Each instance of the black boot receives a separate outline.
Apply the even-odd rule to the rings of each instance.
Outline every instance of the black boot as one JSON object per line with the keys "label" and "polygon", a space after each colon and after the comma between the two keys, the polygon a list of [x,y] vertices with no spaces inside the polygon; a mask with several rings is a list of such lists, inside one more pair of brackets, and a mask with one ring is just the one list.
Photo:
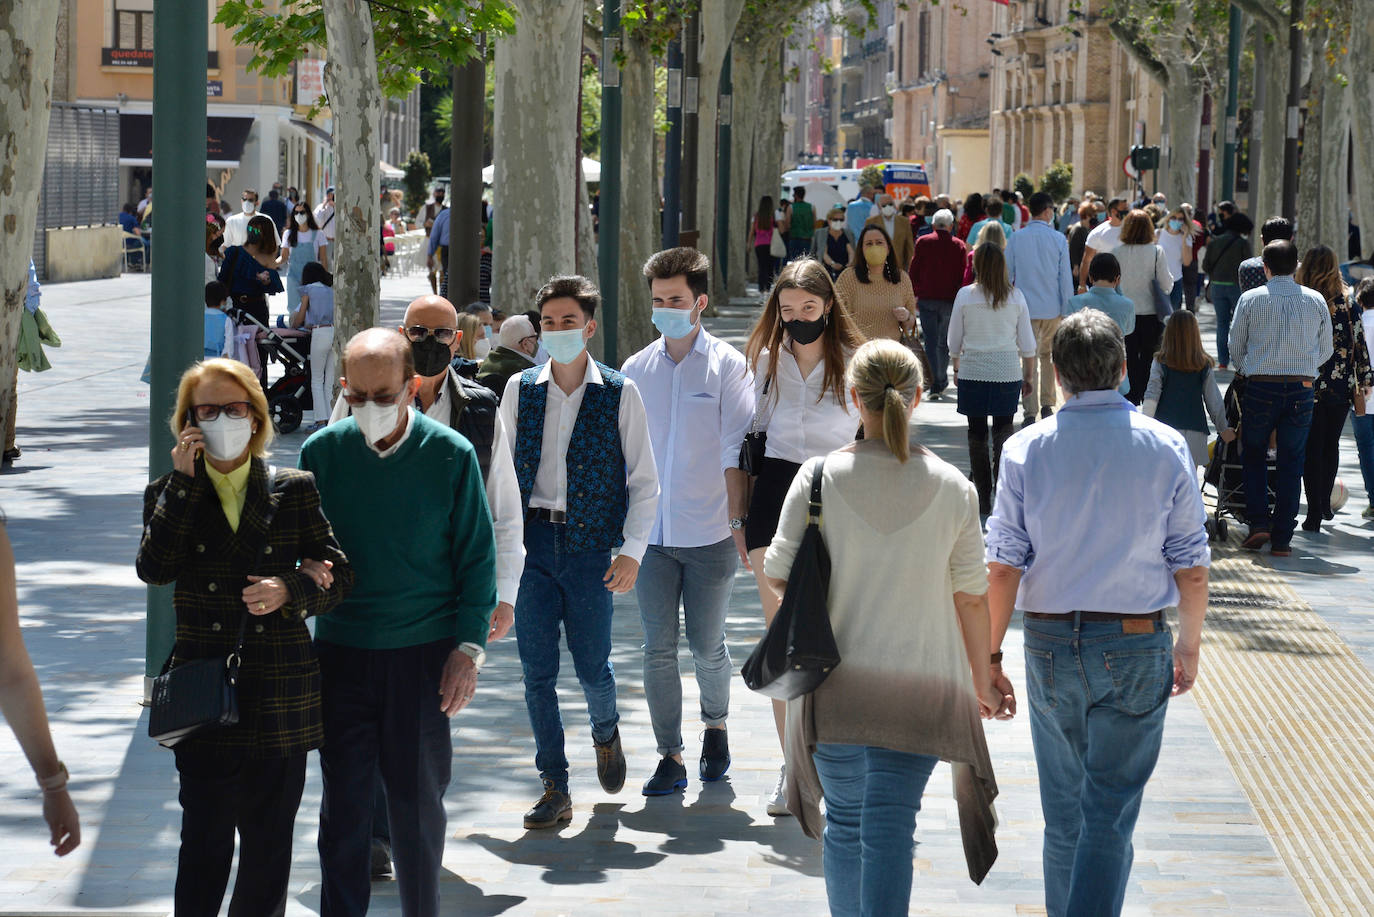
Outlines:
{"label": "black boot", "polygon": [[992,454],[991,477],[992,488],[994,496],[1000,467],[1000,460],[1004,444],[1014,433],[1014,427],[1009,425],[1004,427],[994,427],[992,433]]}
{"label": "black boot", "polygon": [[971,430],[968,434],[968,442],[971,472],[970,477],[977,489],[980,515],[988,515],[991,510],[993,479],[994,470],[989,457],[987,434],[977,435]]}

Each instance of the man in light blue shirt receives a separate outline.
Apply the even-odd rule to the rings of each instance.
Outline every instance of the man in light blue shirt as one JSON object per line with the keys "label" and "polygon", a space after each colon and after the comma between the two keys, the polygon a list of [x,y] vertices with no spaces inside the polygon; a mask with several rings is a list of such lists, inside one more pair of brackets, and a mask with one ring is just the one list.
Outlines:
{"label": "man in light blue shirt", "polygon": [[[1288,557],[1299,503],[1301,482],[1314,399],[1314,380],[1320,367],[1333,353],[1331,316],[1324,298],[1316,291],[1298,285],[1292,276],[1298,265],[1298,250],[1290,240],[1276,240],[1264,246],[1263,261],[1268,283],[1241,295],[1230,328],[1230,352],[1237,374],[1246,377],[1240,403],[1244,422],[1241,426],[1243,476],[1250,533],[1241,547],[1257,551],[1269,542],[1272,555]],[[1270,436],[1276,434],[1277,444],[1276,475],[1272,515],[1269,507],[1266,456]]]}
{"label": "man in light blue shirt", "polygon": [[[1203,507],[1188,446],[1178,432],[1138,412],[1115,390],[1125,372],[1125,344],[1118,326],[1102,312],[1087,310],[1066,317],[1053,339],[1053,362],[1067,401],[1056,415],[1014,435],[1004,447],[995,506],[986,534],[993,647],[1000,647],[1015,607],[1022,610],[1027,691],[1045,827],[1043,858],[1046,904],[1049,915],[1119,914],[1132,863],[1131,838],[1145,787],[1158,759],[1168,698],[1189,690],[1196,679],[1210,559]],[[992,653],[994,683],[1006,694],[1012,687],[1001,671],[1001,651]],[[1174,642],[1164,608],[1178,607],[1179,637]]]}
{"label": "man in light blue shirt", "polygon": [[1029,206],[1031,221],[1007,240],[1007,263],[1010,279],[1026,298],[1037,345],[1035,371],[1031,379],[1032,390],[1023,397],[1024,426],[1037,420],[1037,401],[1041,418],[1051,415],[1058,400],[1051,360],[1051,348],[1054,335],[1074,293],[1074,285],[1066,236],[1055,229],[1051,222],[1053,218],[1053,197],[1042,191],[1031,195]]}
{"label": "man in light blue shirt", "polygon": [[644,402],[660,488],[657,516],[635,585],[644,631],[644,688],[661,762],[642,788],[645,796],[668,795],[687,786],[682,730],[682,696],[678,652],[680,607],[696,671],[704,736],[698,772],[706,783],[723,777],[730,763],[725,723],[729,706],[731,663],[725,641],[725,622],[737,564],[747,561],[743,527],[747,509],[747,477],[738,467],[739,449],[752,420],[755,401],[751,375],[740,351],[700,327],[709,285],[709,260],[697,249],[682,247],[656,253],[643,267],[652,295],[653,321],[663,336],[627,360],[622,371],[638,388]]}
{"label": "man in light blue shirt", "polygon": [[877,190],[866,184],[861,187],[860,196],[846,206],[845,211],[845,220],[846,228],[853,239],[857,240],[861,233],[867,220],[873,215],[875,209],[874,198]]}
{"label": "man in light blue shirt", "polygon": [[[429,233],[426,264],[429,271],[437,271],[438,288],[441,295],[447,297],[448,270],[449,260],[451,214],[451,207],[443,207],[436,216]],[[437,267],[435,261],[436,252],[439,256]]]}

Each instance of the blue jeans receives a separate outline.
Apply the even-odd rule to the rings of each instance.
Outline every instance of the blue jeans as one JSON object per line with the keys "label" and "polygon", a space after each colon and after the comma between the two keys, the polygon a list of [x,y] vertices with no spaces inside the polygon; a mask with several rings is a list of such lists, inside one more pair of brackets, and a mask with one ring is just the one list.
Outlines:
{"label": "blue jeans", "polygon": [[1024,646],[1031,728],[1045,827],[1042,859],[1048,917],[1119,915],[1133,859],[1132,837],[1145,787],[1157,761],[1172,682],[1172,636],[1166,624],[1156,624],[1154,633],[1124,634],[1119,622],[1083,622],[1072,612],[1059,621],[1024,619]]}
{"label": "blue jeans", "polygon": [[922,298],[918,302],[918,309],[924,341],[924,346],[934,379],[928,380],[931,391],[937,393],[943,391],[948,385],[947,368],[949,363],[948,332],[954,302]]}
{"label": "blue jeans", "polygon": [[823,865],[831,917],[897,917],[909,912],[912,880],[915,819],[926,783],[939,759],[933,756],[901,752],[878,747],[820,743],[812,756],[823,787],[826,815],[823,846]]}
{"label": "blue jeans", "polygon": [[686,549],[651,545],[645,554],[635,588],[645,635],[644,658],[644,688],[660,756],[682,753],[682,693],[678,658],[680,606],[699,688],[701,718],[706,727],[724,724],[728,713],[732,669],[724,629],[738,558],[733,536],[715,544]]}
{"label": "blue jeans", "polygon": [[1174,282],[1169,294],[1170,301],[1173,311],[1179,311],[1182,306],[1184,290],[1184,281],[1181,279]]}
{"label": "blue jeans", "polygon": [[1230,365],[1229,342],[1229,331],[1232,317],[1241,294],[1239,284],[1227,284],[1212,282],[1211,290],[1216,318],[1217,362],[1222,365]]}
{"label": "blue jeans", "polygon": [[1367,502],[1374,506],[1374,415],[1356,416],[1352,408],[1351,413],[1352,429],[1355,439]]}
{"label": "blue jeans", "polygon": [[568,761],[565,754],[563,726],[556,691],[560,662],[560,630],[565,631],[567,645],[587,703],[593,741],[602,744],[612,739],[619,721],[614,673],[610,658],[613,599],[603,580],[611,561],[609,551],[570,552],[563,548],[564,526],[530,518],[523,531],[526,556],[515,612],[515,629],[525,685],[525,701],[536,745],[536,765],[542,779],[551,781],[560,792],[568,793]]}
{"label": "blue jeans", "polygon": [[[1313,414],[1313,386],[1302,382],[1271,382],[1247,380],[1241,397],[1242,421],[1241,428],[1243,473],[1247,518],[1251,531],[1268,531],[1273,545],[1283,547],[1289,546],[1296,523],[1308,436]],[[1266,452],[1270,435],[1277,430],[1277,455],[1274,502],[1272,518],[1268,503]]]}
{"label": "blue jeans", "polygon": [[787,241],[787,248],[788,252],[787,259],[789,262],[797,259],[809,253],[811,248],[811,237],[803,238],[789,237]]}

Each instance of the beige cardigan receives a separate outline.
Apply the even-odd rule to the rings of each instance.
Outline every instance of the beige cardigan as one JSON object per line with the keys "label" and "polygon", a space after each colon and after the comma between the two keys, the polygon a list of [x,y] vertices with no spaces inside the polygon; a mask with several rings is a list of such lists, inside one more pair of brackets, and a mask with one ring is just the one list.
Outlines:
{"label": "beige cardigan", "polygon": [[[842,662],[813,694],[788,702],[785,736],[787,802],[808,837],[819,837],[824,824],[818,807],[823,795],[812,757],[817,742],[867,745],[936,756],[952,763],[954,788],[969,876],[980,883],[996,859],[994,799],[997,791],[952,593],[985,594],[987,580],[975,487],[955,468],[919,447],[904,465],[879,441],[863,441],[827,456],[822,483],[822,531],[832,562],[828,607]],[[765,572],[770,578],[787,579],[804,531],[811,480],[819,459],[810,459],[796,477],[786,499],[776,535],[765,557]]]}

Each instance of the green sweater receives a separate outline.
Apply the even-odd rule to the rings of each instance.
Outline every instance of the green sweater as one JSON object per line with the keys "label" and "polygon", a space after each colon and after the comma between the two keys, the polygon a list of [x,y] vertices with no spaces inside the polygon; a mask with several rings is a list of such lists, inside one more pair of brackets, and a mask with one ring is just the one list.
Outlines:
{"label": "green sweater", "polygon": [[318,620],[316,634],[321,641],[368,649],[395,649],[447,639],[485,646],[490,618],[496,604],[495,543],[491,518],[474,449],[463,436],[413,410],[409,436],[394,455],[381,459],[364,441],[352,416],[317,432],[302,446],[299,465],[316,476],[322,507],[357,576],[353,591],[327,618]]}

